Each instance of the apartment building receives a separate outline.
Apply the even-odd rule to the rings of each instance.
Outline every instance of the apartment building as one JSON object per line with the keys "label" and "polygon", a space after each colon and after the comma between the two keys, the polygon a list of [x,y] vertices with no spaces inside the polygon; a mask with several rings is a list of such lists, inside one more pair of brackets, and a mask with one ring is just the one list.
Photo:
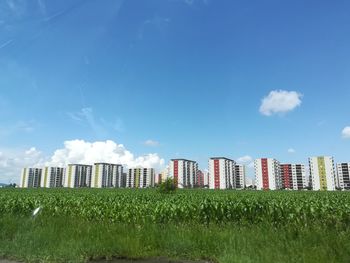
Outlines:
{"label": "apartment building", "polygon": [[204,171],[204,173],[203,171],[204,177],[203,181],[204,185],[205,188],[209,188],[209,171]]}
{"label": "apartment building", "polygon": [[21,180],[20,187],[23,188],[35,188],[40,187],[42,173],[42,169],[40,168],[23,168],[22,171],[21,176]]}
{"label": "apartment building", "polygon": [[155,181],[155,172],[153,168],[132,168],[131,170],[130,168],[127,176],[126,185],[127,188],[141,188],[154,187]]}
{"label": "apartment building", "polygon": [[183,159],[172,159],[169,164],[169,176],[170,178],[174,178],[175,184],[176,184],[178,188],[192,188],[196,185],[197,181],[197,176],[198,166],[197,162],[191,160]]}
{"label": "apartment building", "polygon": [[205,176],[203,172],[200,170],[197,171],[196,187],[201,188],[205,187],[204,186],[204,176]]}
{"label": "apartment building", "polygon": [[92,174],[91,183],[91,187],[96,188],[119,188],[124,187],[123,180],[123,166],[119,164],[103,163],[95,163],[93,167]]}
{"label": "apartment building", "polygon": [[209,188],[212,189],[231,189],[235,187],[235,165],[236,165],[235,161],[224,157],[213,157],[209,159]]}
{"label": "apartment building", "polygon": [[246,172],[245,165],[235,165],[235,184],[234,188],[237,189],[243,189],[245,188]]}
{"label": "apartment building", "polygon": [[274,190],[281,189],[282,185],[281,178],[280,166],[280,162],[275,159],[271,158],[259,158],[261,159],[257,159],[254,161],[255,173],[255,182],[257,190]]}
{"label": "apartment building", "polygon": [[311,181],[313,190],[327,190],[332,191],[336,189],[336,184],[337,186],[335,171],[334,166],[334,162],[333,157],[325,156],[321,156],[317,157],[309,157],[310,177]]}
{"label": "apartment building", "polygon": [[159,184],[166,181],[167,179],[168,177],[169,179],[169,166],[168,166],[160,173],[162,174],[159,174],[158,178],[158,182],[155,182]]}
{"label": "apartment building", "polygon": [[281,164],[281,170],[282,188],[286,189],[295,190],[299,190],[303,189],[307,187],[306,175],[305,170],[305,165],[301,164]]}
{"label": "apartment building", "polygon": [[69,164],[66,170],[66,174],[64,180],[64,187],[71,188],[91,187],[92,167],[92,165],[74,164]]}
{"label": "apartment building", "polygon": [[40,186],[44,188],[50,188],[63,187],[64,178],[65,174],[65,168],[57,167],[44,167],[42,170],[41,182]]}
{"label": "apartment building", "polygon": [[338,163],[337,166],[337,174],[339,187],[343,190],[350,190],[350,178],[349,174],[350,170],[350,163]]}

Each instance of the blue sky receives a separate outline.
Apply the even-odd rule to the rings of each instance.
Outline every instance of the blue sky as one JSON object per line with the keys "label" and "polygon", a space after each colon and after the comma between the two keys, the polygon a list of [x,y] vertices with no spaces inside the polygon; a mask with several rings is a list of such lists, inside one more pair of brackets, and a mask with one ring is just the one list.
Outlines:
{"label": "blue sky", "polygon": [[[17,180],[19,167],[55,159],[55,150],[61,149],[60,161],[72,161],[66,142],[81,140],[87,143],[110,140],[119,146],[112,150],[117,155],[122,143],[122,150],[133,154],[132,161],[143,155],[146,161],[152,152],[159,157],[151,162],[164,166],[170,158],[183,157],[197,160],[204,170],[210,156],[225,156],[237,159],[244,156],[247,164],[251,159],[265,156],[274,157],[283,162],[307,162],[307,157],[315,155],[333,155],[337,161],[350,161],[350,131],[346,127],[350,127],[350,1],[294,1],[174,0],[104,0],[72,0],[68,1],[30,0],[5,0],[0,2],[0,173],[0,181]],[[261,107],[265,97],[265,112]]]}

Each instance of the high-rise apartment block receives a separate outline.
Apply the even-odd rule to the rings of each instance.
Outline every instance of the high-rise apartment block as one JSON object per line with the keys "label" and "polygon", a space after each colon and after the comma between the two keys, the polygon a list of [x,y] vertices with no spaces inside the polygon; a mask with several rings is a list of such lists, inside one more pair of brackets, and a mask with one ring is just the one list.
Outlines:
{"label": "high-rise apartment block", "polygon": [[155,172],[153,168],[132,168],[131,170],[130,168],[127,176],[126,185],[127,188],[143,188],[152,187],[154,186],[155,178]]}
{"label": "high-rise apartment block", "polygon": [[71,188],[91,187],[92,167],[92,165],[73,164],[69,164],[66,171],[66,174],[64,182],[64,187]]}
{"label": "high-rise apartment block", "polygon": [[350,178],[349,174],[350,170],[350,163],[338,163],[337,166],[337,171],[339,187],[344,190],[350,190]]}
{"label": "high-rise apartment block", "polygon": [[336,180],[333,157],[323,156],[319,156],[321,157],[313,157],[309,158],[310,175],[312,184],[312,189],[315,190],[335,190],[337,185]]}
{"label": "high-rise apartment block", "polygon": [[306,188],[307,186],[305,171],[305,165],[301,164],[282,164],[281,166],[281,170],[282,188],[286,189],[295,190],[300,190]]}
{"label": "high-rise apartment block", "polygon": [[276,159],[268,158],[263,158],[259,159],[256,159],[254,163],[255,169],[255,181],[257,190],[274,190],[281,189],[282,185],[281,184],[281,180],[280,163]]}
{"label": "high-rise apartment block", "polygon": [[205,176],[203,172],[200,170],[198,170],[197,173],[197,180],[196,187],[202,188],[203,186],[204,188],[204,176]]}
{"label": "high-rise apartment block", "polygon": [[236,165],[235,161],[224,157],[214,157],[209,159],[209,188],[212,189],[231,189],[235,187],[235,165]]}
{"label": "high-rise apartment block", "polygon": [[169,168],[169,177],[173,178],[175,182],[175,185],[179,188],[194,188],[197,182],[197,176],[198,166],[197,162],[189,160],[183,159],[173,159],[170,161]]}
{"label": "high-rise apartment block", "polygon": [[63,187],[64,178],[65,174],[65,169],[60,167],[44,167],[42,170],[41,182],[40,187],[49,188]]}
{"label": "high-rise apartment block", "polygon": [[246,173],[245,166],[243,165],[235,165],[235,189],[244,189],[245,187]]}
{"label": "high-rise apartment block", "polygon": [[22,171],[21,176],[21,180],[20,187],[25,188],[35,188],[40,187],[42,173],[42,169],[40,168],[23,168]]}
{"label": "high-rise apartment block", "polygon": [[91,187],[96,188],[119,188],[124,187],[123,182],[123,166],[118,164],[102,163],[95,163],[93,167],[92,174],[91,183]]}

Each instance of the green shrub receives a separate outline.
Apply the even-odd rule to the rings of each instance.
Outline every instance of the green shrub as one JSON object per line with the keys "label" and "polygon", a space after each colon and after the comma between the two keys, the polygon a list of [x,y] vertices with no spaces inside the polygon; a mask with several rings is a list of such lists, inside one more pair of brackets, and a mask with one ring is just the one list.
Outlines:
{"label": "green shrub", "polygon": [[177,187],[176,187],[174,179],[170,178],[167,178],[166,180],[159,185],[159,191],[162,193],[172,193],[176,191]]}

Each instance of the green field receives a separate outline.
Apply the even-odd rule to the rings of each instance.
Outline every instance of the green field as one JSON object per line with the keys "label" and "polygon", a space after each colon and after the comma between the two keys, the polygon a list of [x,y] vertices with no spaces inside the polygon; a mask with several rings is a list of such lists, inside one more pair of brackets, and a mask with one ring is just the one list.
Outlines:
{"label": "green field", "polygon": [[[94,259],[123,257],[130,258],[152,258],[161,256],[177,259],[207,260],[217,262],[350,262],[350,193],[342,192],[302,192],[272,191],[268,192],[248,191],[181,190],[171,194],[160,194],[155,190],[71,189],[1,189],[0,194],[0,257],[35,262],[83,262]],[[32,211],[39,206],[43,208],[36,218],[31,217]]]}

